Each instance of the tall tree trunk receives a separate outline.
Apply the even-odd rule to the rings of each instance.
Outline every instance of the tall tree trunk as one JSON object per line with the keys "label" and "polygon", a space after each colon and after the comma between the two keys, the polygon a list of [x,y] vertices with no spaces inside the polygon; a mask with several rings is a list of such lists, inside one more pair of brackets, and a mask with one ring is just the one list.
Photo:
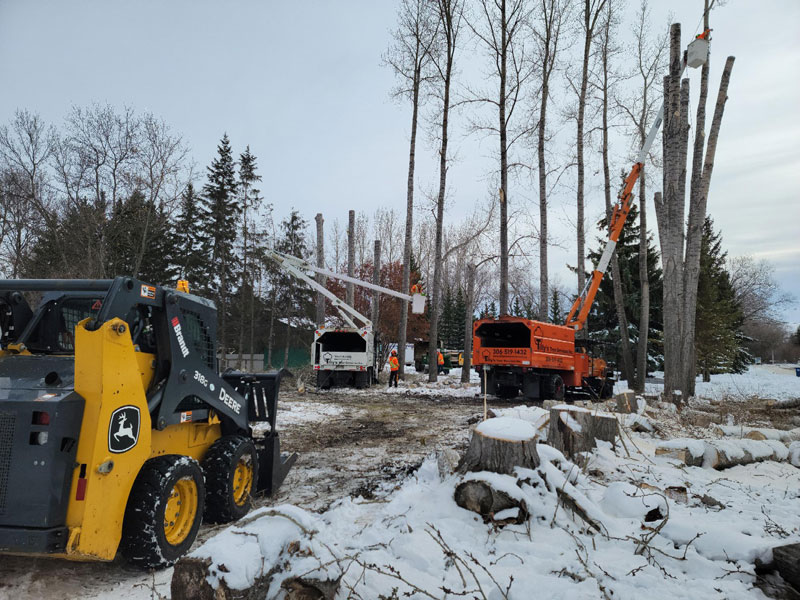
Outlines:
{"label": "tall tree trunk", "polygon": [[[604,192],[606,212],[606,216],[609,228],[611,228],[612,205],[611,200],[611,180],[609,164],[608,135],[609,130],[608,119],[608,98],[609,84],[608,77],[609,73],[608,58],[610,39],[611,12],[610,11],[604,27],[603,45],[601,54],[602,58],[603,79],[602,92],[602,154],[604,181]],[[634,373],[633,360],[629,334],[628,322],[624,300],[625,296],[619,266],[618,255],[615,250],[612,256],[611,263],[611,273],[613,292],[620,334],[623,376],[629,384],[633,381]]]}
{"label": "tall tree trunk", "polygon": [[[549,77],[550,73],[547,69],[547,60],[545,59],[543,66],[542,87],[538,128],[537,150],[540,218],[539,247],[540,253],[540,295],[539,318],[543,321],[548,320],[549,310],[548,237],[547,179],[545,155],[546,115],[549,93]],[[546,57],[549,53],[549,41],[546,42]]]}
{"label": "tall tree trunk", "polygon": [[[585,256],[584,205],[584,119],[588,79],[588,73],[592,36],[590,0],[584,0],[584,28],[585,33],[581,77],[581,83],[578,102],[576,145],[577,151],[577,256],[578,295],[582,294],[585,287]],[[585,337],[585,328],[581,334]]]}
{"label": "tall tree trunk", "polygon": [[468,263],[467,268],[466,294],[465,327],[464,331],[465,337],[464,341],[463,362],[461,376],[461,382],[466,383],[470,382],[471,360],[473,333],[474,301],[474,282],[476,266]]}
{"label": "tall tree trunk", "polygon": [[[349,277],[354,277],[355,257],[355,210],[349,210],[349,222],[347,235],[348,243],[348,260],[347,273]],[[348,282],[346,285],[346,303],[352,307],[355,303],[354,294],[354,284]]]}
{"label": "tall tree trunk", "polygon": [[[649,315],[650,305],[649,274],[647,257],[648,241],[646,214],[646,172],[643,164],[639,176],[639,211],[640,221],[639,258],[638,262],[640,295],[640,311],[636,365],[636,374],[633,389],[638,392],[643,392],[646,379],[649,335]],[[646,94],[645,92],[644,106],[646,107]]]}
{"label": "tall tree trunk", "polygon": [[[374,240],[374,246],[373,269],[373,284],[380,285],[381,257],[381,240]],[[378,328],[379,317],[380,315],[379,310],[380,292],[374,289],[373,294],[371,312],[371,318],[373,325],[373,329],[377,334]]]}
{"label": "tall tree trunk", "polygon": [[[727,90],[734,61],[734,57],[728,57],[724,67],[717,99],[709,133],[707,148],[700,175],[697,177],[696,188],[690,191],[689,225],[687,231],[684,277],[684,329],[682,339],[682,351],[685,357],[683,381],[684,396],[694,395],[696,374],[695,359],[696,307],[700,265],[700,250],[702,238],[702,225],[706,218],[707,198],[711,175],[713,169],[717,142],[727,96]],[[696,136],[702,136],[701,131],[698,126]],[[695,180],[694,161],[692,179]]]}
{"label": "tall tree trunk", "polygon": [[430,334],[428,354],[429,372],[429,382],[436,382],[438,373],[437,360],[439,314],[442,262],[443,222],[444,206],[446,194],[447,158],[450,95],[454,57],[456,29],[458,25],[453,19],[460,19],[460,15],[454,15],[454,10],[458,10],[453,0],[440,0],[441,23],[444,30],[445,42],[445,67],[442,73],[443,79],[443,98],[441,128],[441,145],[439,153],[439,167],[440,173],[435,225],[436,229],[435,240],[433,281],[430,308]]}
{"label": "tall tree trunk", "polygon": [[500,179],[501,187],[499,192],[500,208],[500,292],[499,296],[500,310],[500,315],[508,314],[509,303],[508,298],[508,265],[509,261],[508,252],[508,160],[506,106],[507,63],[507,39],[506,0],[500,0],[501,20],[501,37],[499,81],[500,86],[499,99],[500,170]]}
{"label": "tall tree trunk", "polygon": [[243,238],[242,269],[242,274],[239,298],[240,303],[239,310],[239,341],[238,346],[237,369],[241,371],[243,368],[243,354],[244,342],[245,320],[245,293],[249,291],[252,296],[252,288],[248,286],[248,255],[249,251],[248,246],[248,235],[249,231],[247,219],[248,205],[248,187],[245,183],[243,186],[243,223],[242,234]]}
{"label": "tall tree trunk", "polygon": [[276,303],[276,292],[274,284],[271,293],[271,302],[270,315],[268,339],[268,349],[267,354],[268,368],[273,369],[273,364],[274,330]]}
{"label": "tall tree trunk", "polygon": [[[318,213],[315,218],[316,224],[316,266],[320,268],[325,268],[324,255],[324,221],[322,213]],[[316,307],[316,321],[318,327],[324,327],[325,321],[325,298],[321,293],[317,292]],[[326,277],[319,273],[315,273],[315,279],[319,285],[325,286],[326,282]]]}
{"label": "tall tree trunk", "polygon": [[670,32],[670,61],[669,74],[664,81],[663,182],[663,197],[657,193],[655,203],[660,222],[664,223],[660,237],[663,268],[663,293],[665,377],[664,390],[665,398],[672,400],[675,392],[683,388],[682,373],[681,339],[683,328],[683,218],[684,210],[679,190],[682,128],[680,75],[681,71],[681,33],[680,24],[672,24]]}
{"label": "tall tree trunk", "polygon": [[[409,148],[409,161],[407,187],[407,205],[403,259],[403,270],[402,289],[403,293],[409,293],[410,286],[413,222],[414,190],[415,152],[418,118],[420,84],[421,72],[417,67],[413,84],[412,113],[411,130]],[[404,377],[405,357],[407,338],[408,313],[409,309],[408,302],[403,301],[403,306],[401,310],[398,341],[399,377]]]}

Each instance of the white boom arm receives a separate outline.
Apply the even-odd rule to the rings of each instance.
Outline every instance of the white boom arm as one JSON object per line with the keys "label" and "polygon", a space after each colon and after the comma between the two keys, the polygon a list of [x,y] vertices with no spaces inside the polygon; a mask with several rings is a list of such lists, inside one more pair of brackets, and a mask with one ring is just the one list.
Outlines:
{"label": "white boom arm", "polygon": [[302,259],[274,251],[269,251],[270,257],[289,273],[304,281],[310,286],[330,300],[350,326],[358,328],[350,316],[360,320],[368,327],[372,326],[371,321],[351,306],[347,304],[306,274],[305,271],[311,271],[389,295],[412,302],[412,311],[416,313],[424,312],[425,297],[420,294],[409,295],[392,289],[366,282],[349,276],[336,273],[327,269],[315,266]]}

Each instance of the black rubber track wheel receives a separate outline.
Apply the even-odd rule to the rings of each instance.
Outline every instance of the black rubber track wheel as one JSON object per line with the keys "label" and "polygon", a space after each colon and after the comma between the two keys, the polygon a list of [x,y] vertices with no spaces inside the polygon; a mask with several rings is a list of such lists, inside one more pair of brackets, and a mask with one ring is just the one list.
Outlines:
{"label": "black rubber track wheel", "polygon": [[147,568],[163,568],[173,564],[188,551],[194,542],[202,520],[205,492],[203,474],[198,463],[190,457],[177,455],[165,455],[147,461],[140,471],[134,483],[127,503],[122,532],[120,551],[129,562]]}
{"label": "black rubber track wheel", "polygon": [[212,523],[228,523],[239,519],[247,514],[252,506],[252,496],[257,488],[259,467],[257,450],[252,439],[238,435],[229,435],[218,439],[207,452],[202,464],[206,482],[205,521]]}

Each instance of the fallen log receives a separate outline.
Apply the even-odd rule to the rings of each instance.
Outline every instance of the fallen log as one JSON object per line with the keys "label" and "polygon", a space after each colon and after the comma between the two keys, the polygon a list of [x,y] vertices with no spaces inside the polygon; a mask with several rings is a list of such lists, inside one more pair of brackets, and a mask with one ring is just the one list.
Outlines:
{"label": "fallen log", "polygon": [[578,407],[561,404],[552,408],[550,418],[550,427],[548,433],[548,444],[557,449],[567,457],[575,458],[579,453],[589,451],[596,447],[596,440],[608,441],[615,444],[618,427],[618,423],[615,417],[609,414],[602,414]]}
{"label": "fallen log", "polygon": [[744,465],[767,460],[782,462],[789,459],[790,452],[783,443],[775,440],[728,439],[718,440],[705,440],[679,439],[660,443],[656,449],[656,455],[668,456],[679,460],[688,466],[700,466],[719,470],[738,465]]}
{"label": "fallen log", "polygon": [[771,428],[765,428],[745,426],[740,426],[718,425],[712,429],[717,434],[723,437],[744,438],[755,440],[775,440],[787,443],[795,441],[800,441],[800,428],[796,428],[791,430],[782,430]]}

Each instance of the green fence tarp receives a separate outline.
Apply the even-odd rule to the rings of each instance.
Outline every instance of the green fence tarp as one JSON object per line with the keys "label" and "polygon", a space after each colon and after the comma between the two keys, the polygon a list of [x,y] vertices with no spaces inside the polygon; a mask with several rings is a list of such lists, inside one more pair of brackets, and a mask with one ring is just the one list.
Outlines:
{"label": "green fence tarp", "polygon": [[[310,365],[310,349],[306,347],[289,348],[288,359],[287,369],[296,368]],[[284,348],[273,349],[272,368],[282,368],[284,359]],[[268,353],[265,349],[264,354],[264,362],[268,365]]]}

